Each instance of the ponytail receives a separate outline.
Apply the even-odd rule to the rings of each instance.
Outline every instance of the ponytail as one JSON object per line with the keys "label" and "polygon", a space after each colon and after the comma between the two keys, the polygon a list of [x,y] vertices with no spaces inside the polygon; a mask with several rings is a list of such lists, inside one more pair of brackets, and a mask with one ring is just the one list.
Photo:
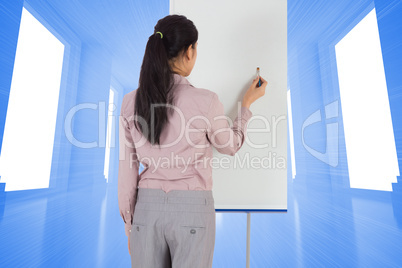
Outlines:
{"label": "ponytail", "polygon": [[135,127],[144,135],[151,144],[156,144],[160,145],[160,137],[162,132],[168,121],[168,116],[173,113],[173,109],[168,109],[170,105],[174,105],[174,92],[172,91],[174,79],[172,70],[169,63],[170,59],[177,57],[180,52],[184,52],[190,45],[194,46],[198,39],[198,32],[192,21],[188,20],[184,15],[169,15],[159,20],[154,29],[154,33],[149,38],[146,47],[139,78],[139,86],[136,93],[136,98],[134,106],[134,119],[140,117],[145,122],[136,120],[134,122]]}

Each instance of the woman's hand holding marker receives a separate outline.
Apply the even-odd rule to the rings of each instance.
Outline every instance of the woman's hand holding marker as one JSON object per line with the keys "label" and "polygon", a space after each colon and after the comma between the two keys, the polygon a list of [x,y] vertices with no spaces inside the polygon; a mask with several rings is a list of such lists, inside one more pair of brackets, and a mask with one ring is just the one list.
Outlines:
{"label": "woman's hand holding marker", "polygon": [[[259,98],[265,95],[265,90],[267,85],[267,81],[260,76],[257,76],[253,81],[251,85],[245,94],[243,98],[242,106],[245,107],[249,108],[251,104]],[[260,79],[263,83],[259,86],[258,86]]]}

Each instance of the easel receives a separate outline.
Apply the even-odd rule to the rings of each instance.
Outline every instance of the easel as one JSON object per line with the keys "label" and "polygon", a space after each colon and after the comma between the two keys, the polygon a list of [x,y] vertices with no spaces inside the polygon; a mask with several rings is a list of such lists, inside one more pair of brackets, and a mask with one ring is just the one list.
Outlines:
{"label": "easel", "polygon": [[[246,268],[250,268],[250,237],[251,221],[251,217],[250,212],[266,212],[268,211],[267,210],[248,210],[247,212],[246,210],[247,216],[247,232],[246,257]],[[274,212],[287,212],[287,210],[268,210],[269,211]]]}

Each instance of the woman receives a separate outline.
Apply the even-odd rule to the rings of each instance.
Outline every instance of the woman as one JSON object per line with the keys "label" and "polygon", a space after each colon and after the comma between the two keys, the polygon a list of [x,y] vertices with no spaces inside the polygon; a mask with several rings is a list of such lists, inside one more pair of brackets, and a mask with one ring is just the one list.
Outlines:
{"label": "woman", "polygon": [[[267,82],[261,77],[262,85],[258,87],[256,77],[244,96],[239,114],[230,128],[227,119],[218,118],[224,114],[224,108],[216,93],[206,89],[194,87],[185,77],[190,75],[196,60],[198,32],[192,21],[181,15],[169,15],[158,21],[154,33],[148,39],[139,78],[139,88],[125,95],[122,102],[119,127],[120,147],[118,182],[118,200],[120,213],[124,221],[132,267],[192,267],[212,267],[215,238],[215,211],[212,190],[212,168],[210,164],[213,146],[221,153],[233,156],[244,143],[247,123],[252,114],[249,108],[254,101],[265,94]],[[140,161],[145,167],[142,173],[138,174]]]}

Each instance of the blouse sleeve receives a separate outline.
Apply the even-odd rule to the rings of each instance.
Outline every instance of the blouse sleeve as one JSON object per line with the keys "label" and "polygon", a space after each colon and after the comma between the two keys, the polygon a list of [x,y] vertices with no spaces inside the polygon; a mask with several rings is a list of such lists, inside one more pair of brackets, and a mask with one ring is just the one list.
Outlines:
{"label": "blouse sleeve", "polygon": [[208,113],[208,125],[206,134],[209,141],[220,153],[229,155],[233,156],[242,146],[244,142],[247,128],[247,124],[250,118],[252,117],[252,113],[249,108],[242,106],[236,118],[233,123],[232,127],[229,126],[227,118],[224,113],[224,107],[220,100],[215,92],[213,96]]}
{"label": "blouse sleeve", "polygon": [[132,221],[134,214],[134,210],[136,202],[139,173],[139,163],[135,147],[127,119],[124,116],[122,112],[124,107],[124,97],[119,119],[119,157],[118,180],[118,204],[121,216],[125,224],[125,233],[128,237],[131,231]]}

